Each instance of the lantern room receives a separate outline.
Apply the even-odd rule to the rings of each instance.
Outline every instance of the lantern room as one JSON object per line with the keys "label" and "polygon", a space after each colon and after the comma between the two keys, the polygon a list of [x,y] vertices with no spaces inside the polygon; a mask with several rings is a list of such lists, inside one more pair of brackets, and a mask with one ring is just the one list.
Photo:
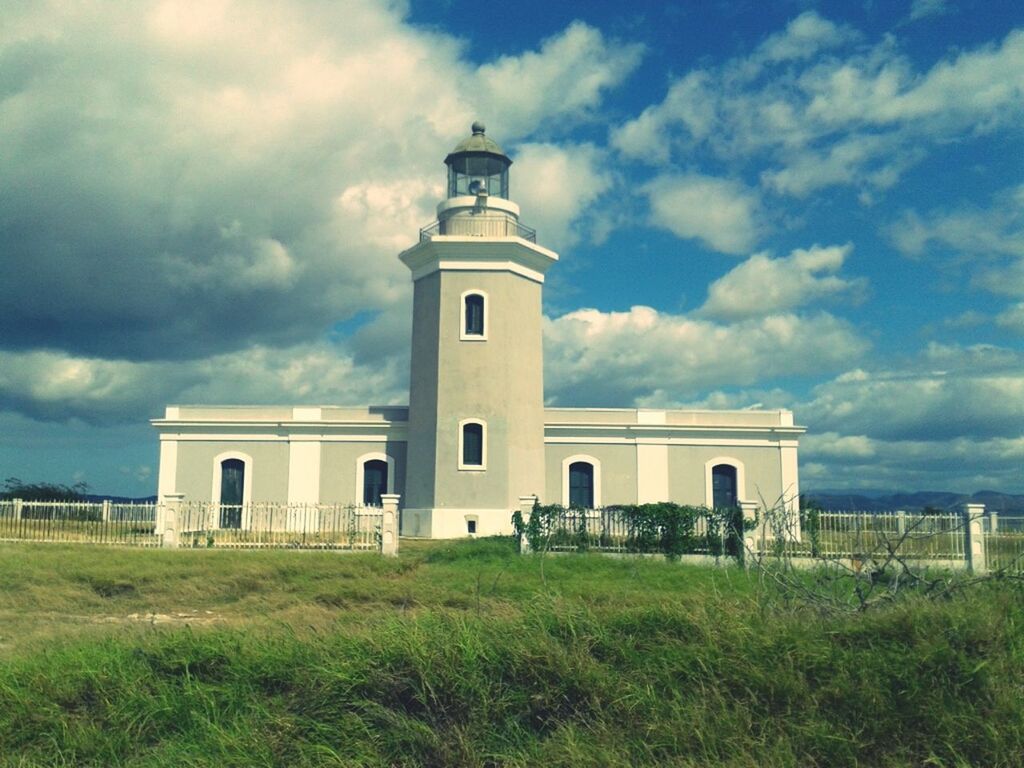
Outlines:
{"label": "lantern room", "polygon": [[448,168],[448,198],[465,196],[486,197],[491,196],[509,200],[509,167],[512,162],[497,143],[485,135],[485,125],[479,121],[472,124],[472,135],[458,144],[444,161]]}

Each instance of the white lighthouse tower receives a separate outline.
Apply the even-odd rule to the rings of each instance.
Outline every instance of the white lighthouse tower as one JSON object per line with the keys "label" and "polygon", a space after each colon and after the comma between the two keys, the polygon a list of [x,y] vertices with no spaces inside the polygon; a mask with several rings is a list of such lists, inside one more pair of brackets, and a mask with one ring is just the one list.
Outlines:
{"label": "white lighthouse tower", "polygon": [[402,534],[438,538],[509,533],[511,513],[522,494],[542,494],[545,485],[541,291],[547,269],[559,258],[555,253],[536,244],[534,231],[519,223],[519,208],[509,197],[509,168],[512,162],[477,122],[470,135],[444,159],[448,169],[447,198],[438,204],[438,222],[420,232],[420,243],[399,255],[412,272],[414,289],[408,451]]}

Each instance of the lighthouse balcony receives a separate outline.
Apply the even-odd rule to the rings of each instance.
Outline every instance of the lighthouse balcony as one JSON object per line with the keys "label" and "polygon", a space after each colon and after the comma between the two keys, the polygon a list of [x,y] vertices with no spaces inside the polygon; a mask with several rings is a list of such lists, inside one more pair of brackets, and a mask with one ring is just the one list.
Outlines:
{"label": "lighthouse balcony", "polygon": [[492,213],[488,212],[476,215],[459,215],[436,221],[420,230],[420,242],[427,241],[436,236],[513,237],[519,237],[536,244],[536,231],[522,224],[515,218],[507,214],[499,212]]}

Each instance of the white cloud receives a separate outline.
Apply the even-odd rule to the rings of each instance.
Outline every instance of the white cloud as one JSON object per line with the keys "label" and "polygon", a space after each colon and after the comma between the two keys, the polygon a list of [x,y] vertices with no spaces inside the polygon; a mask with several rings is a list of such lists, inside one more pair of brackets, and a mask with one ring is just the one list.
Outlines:
{"label": "white cloud", "polygon": [[[839,489],[932,490],[968,493],[983,490],[1017,491],[1021,489],[1019,466],[1024,457],[1024,438],[992,438],[986,439],[956,438],[938,441],[893,440],[889,441],[859,438],[852,440],[831,433],[820,437],[808,434],[801,441],[801,483],[803,492],[812,492],[817,488]],[[862,439],[866,441],[864,455],[857,453],[858,442]]]}
{"label": "white cloud", "polygon": [[[15,410],[42,420],[82,419],[94,423],[138,422],[159,414],[164,403],[327,403],[352,404],[404,402],[408,370],[407,343],[408,317],[388,312],[367,324],[341,345],[317,341],[285,349],[262,346],[185,362],[107,360],[50,352],[0,352],[0,410]],[[636,307],[625,313],[583,309],[545,322],[546,390],[551,401],[572,405],[626,405],[633,403],[655,407],[693,405],[692,399],[718,387],[748,386],[780,376],[796,376],[836,369],[861,356],[868,346],[847,324],[825,313],[808,315],[780,314],[727,324]],[[705,407],[745,407],[760,403],[774,408],[788,404],[790,396],[780,391],[756,391],[705,396]]]}
{"label": "white cloud", "polygon": [[819,459],[870,460],[877,456],[879,442],[863,435],[842,435],[833,431],[828,432],[811,432],[801,439],[801,448],[805,456],[812,456]]}
{"label": "white cloud", "polygon": [[541,241],[556,250],[568,247],[580,240],[593,203],[612,186],[613,180],[606,166],[603,153],[590,144],[562,146],[538,143],[519,145],[515,160],[515,184],[512,194],[521,205],[523,221],[538,230]]}
{"label": "white cloud", "polygon": [[685,128],[688,134],[698,141],[707,137],[720,119],[717,113],[715,100],[709,90],[712,85],[710,73],[696,71],[687,74],[671,85],[664,101],[660,104],[648,107],[637,117],[613,129],[611,135],[611,144],[627,157],[657,165],[668,163],[671,157],[671,131],[678,125]]}
{"label": "white cloud", "polygon": [[950,372],[964,372],[972,374],[999,372],[1016,369],[1024,361],[1024,357],[1017,351],[1005,348],[992,344],[982,343],[965,346],[957,344],[944,344],[932,341],[928,343],[919,356],[928,366],[930,370],[939,370],[943,373]]}
{"label": "white cloud", "polygon": [[0,410],[16,410],[41,420],[64,420],[74,417],[92,423],[140,422],[158,415],[167,402],[253,404],[293,403],[388,404],[404,399],[407,374],[400,356],[362,365],[343,349],[325,342],[286,349],[259,347],[187,362],[138,362],[79,357],[53,352],[0,352]]}
{"label": "white cloud", "polygon": [[868,345],[846,323],[824,312],[807,316],[779,314],[727,325],[690,317],[660,313],[649,307],[636,306],[625,312],[605,312],[585,308],[545,322],[545,355],[546,391],[550,400],[565,405],[594,406],[626,405],[640,401],[650,406],[668,406],[719,386],[745,386],[775,377],[817,373],[833,369],[863,355]]}
{"label": "white cloud", "polygon": [[801,416],[818,431],[836,431],[845,434],[858,434],[884,440],[914,440],[936,443],[955,438],[986,439],[996,437],[1014,437],[1024,433],[1024,361],[1019,354],[994,348],[961,348],[935,347],[922,357],[916,368],[903,371],[856,371],[815,387],[813,400],[798,406]]}
{"label": "white cloud", "polygon": [[[988,46],[961,54],[951,61],[938,62],[922,80],[904,89],[888,101],[876,100],[873,106],[871,118],[880,123],[891,121],[937,119],[949,126],[968,127],[982,133],[995,125],[1011,125],[1020,116],[1024,97],[1024,30],[1017,30],[1008,34],[1000,46]],[[947,127],[941,124],[937,128]]]}
{"label": "white cloud", "polygon": [[885,228],[887,235],[901,252],[910,256],[921,256],[939,250],[949,250],[969,258],[963,261],[973,284],[996,294],[1016,298],[1024,298],[1024,184],[998,192],[986,208],[969,205],[943,210],[935,210],[923,215],[913,210],[906,211],[894,222]]}
{"label": "white cloud", "polygon": [[810,428],[801,441],[801,472],[805,487],[955,490],[969,492],[990,488],[1011,492],[1022,487],[1020,471],[1024,455],[1024,356],[1020,351],[988,345],[963,346],[932,343],[898,369],[852,369],[815,388],[810,399],[794,406],[797,420]]}
{"label": "white cloud", "polygon": [[967,310],[953,317],[947,318],[943,321],[943,325],[948,328],[956,329],[973,328],[983,325],[991,319],[983,313],[973,310]]}
{"label": "white cloud", "polygon": [[775,63],[796,60],[805,60],[813,58],[820,52],[857,39],[857,35],[849,28],[835,24],[811,10],[803,13],[789,22],[784,31],[769,36],[760,46],[751,58],[756,61]]}
{"label": "white cloud", "polygon": [[476,96],[485,112],[494,116],[508,139],[523,137],[544,122],[551,128],[560,120],[574,122],[587,117],[600,102],[604,91],[621,83],[639,64],[644,47],[636,44],[620,45],[607,42],[600,31],[576,20],[560,34],[543,41],[538,51],[529,51],[517,56],[503,56],[494,62],[480,67],[465,90]]}
{"label": "white cloud", "polygon": [[664,408],[702,410],[744,410],[791,409],[795,399],[791,392],[779,388],[763,389],[754,387],[731,390],[713,390],[695,399],[691,397],[670,397],[665,391],[658,391],[652,394],[635,398],[635,406],[641,408]]}
{"label": "white cloud", "polygon": [[926,74],[915,73],[910,63],[887,40],[863,56],[855,54],[844,61],[820,63],[803,73],[798,84],[805,99],[805,116],[817,123],[819,132],[833,125],[853,128],[873,126],[877,128],[899,123],[914,123],[914,132],[931,137],[940,136],[951,130],[969,129],[984,131],[996,125],[1011,125],[1010,115],[1020,115],[1024,86],[1020,77],[1024,72],[1024,31],[1014,31],[1007,35],[1001,45],[983,47],[962,53],[952,60],[937,62]]}
{"label": "white cloud", "polygon": [[755,254],[709,286],[707,300],[698,312],[709,317],[732,319],[760,316],[786,311],[832,296],[862,292],[866,285],[865,279],[847,279],[836,275],[852,250],[852,243],[841,246],[813,246],[808,249],[796,249],[787,257],[773,258],[767,253]]}
{"label": "white cloud", "polygon": [[795,135],[802,133],[802,117],[795,98],[780,88],[766,88],[759,98],[749,93],[766,67],[812,59],[820,52],[856,39],[855,33],[823,18],[814,11],[808,11],[793,19],[783,31],[770,36],[747,58],[731,60],[720,68],[687,72],[672,83],[663,102],[646,108],[639,116],[613,129],[611,143],[628,157],[657,164],[669,162],[672,148],[708,141],[722,155],[733,155],[740,141],[738,133],[743,132],[758,145],[772,136],[789,145]]}
{"label": "white cloud", "polygon": [[986,256],[1008,256],[1024,258],[1024,185],[1003,191],[995,196],[990,206],[983,208],[965,205],[951,210],[937,210],[923,216],[912,210],[905,211],[897,221],[887,227],[887,231],[896,246],[905,254],[915,256],[923,253],[931,246],[943,246],[963,253]]}
{"label": "white cloud", "polygon": [[772,36],[747,57],[730,59],[722,65],[684,72],[670,85],[664,100],[612,130],[612,145],[628,157],[664,166],[706,153],[735,169],[744,163],[771,164],[762,175],[762,184],[780,194],[804,195],[827,186],[854,186],[866,191],[888,189],[913,165],[946,142],[1017,126],[1024,118],[1024,30],[1014,30],[999,43],[964,51],[923,71],[901,53],[897,40],[891,36],[868,48],[860,42],[860,36],[809,11],[792,21],[785,31]]}
{"label": "white cloud", "polygon": [[1015,298],[1024,297],[1024,258],[1008,261],[1001,265],[981,269],[974,280],[974,284],[995,294]]}
{"label": "white cloud", "polygon": [[894,185],[905,170],[919,160],[924,154],[922,148],[902,148],[900,137],[895,135],[866,135],[855,134],[836,141],[823,150],[808,148],[788,155],[783,166],[761,172],[761,181],[768,188],[777,193],[803,197],[824,187],[842,185],[864,185],[877,190],[884,190]]}
{"label": "white cloud", "polygon": [[642,188],[649,200],[652,222],[682,238],[697,238],[713,249],[727,253],[742,253],[754,247],[762,229],[760,201],[756,192],[735,181],[696,174],[661,175]]}
{"label": "white cloud", "polygon": [[1024,336],[1024,302],[1018,302],[1000,313],[996,318],[996,323],[1001,326],[1018,334]]}
{"label": "white cloud", "polygon": [[949,5],[948,0],[913,0],[910,13],[910,18],[912,21],[933,16],[951,14],[953,10]]}

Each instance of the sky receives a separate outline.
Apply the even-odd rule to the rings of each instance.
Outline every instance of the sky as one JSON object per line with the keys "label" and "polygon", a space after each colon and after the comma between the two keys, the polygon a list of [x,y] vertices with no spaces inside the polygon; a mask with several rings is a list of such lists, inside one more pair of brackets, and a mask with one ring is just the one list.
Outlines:
{"label": "sky", "polygon": [[88,484],[95,492],[139,496],[156,493],[157,437],[149,422],[168,404],[388,404],[408,401],[411,278],[396,254],[415,243],[444,192],[444,158],[478,118],[512,158],[511,195],[541,242],[562,256],[544,285],[545,397],[550,406],[791,409],[808,430],[800,445],[801,488],[1024,492],[1024,6],[1017,0],[932,0],[505,3],[356,0],[124,0],[120,2],[0,0],[0,479]]}

